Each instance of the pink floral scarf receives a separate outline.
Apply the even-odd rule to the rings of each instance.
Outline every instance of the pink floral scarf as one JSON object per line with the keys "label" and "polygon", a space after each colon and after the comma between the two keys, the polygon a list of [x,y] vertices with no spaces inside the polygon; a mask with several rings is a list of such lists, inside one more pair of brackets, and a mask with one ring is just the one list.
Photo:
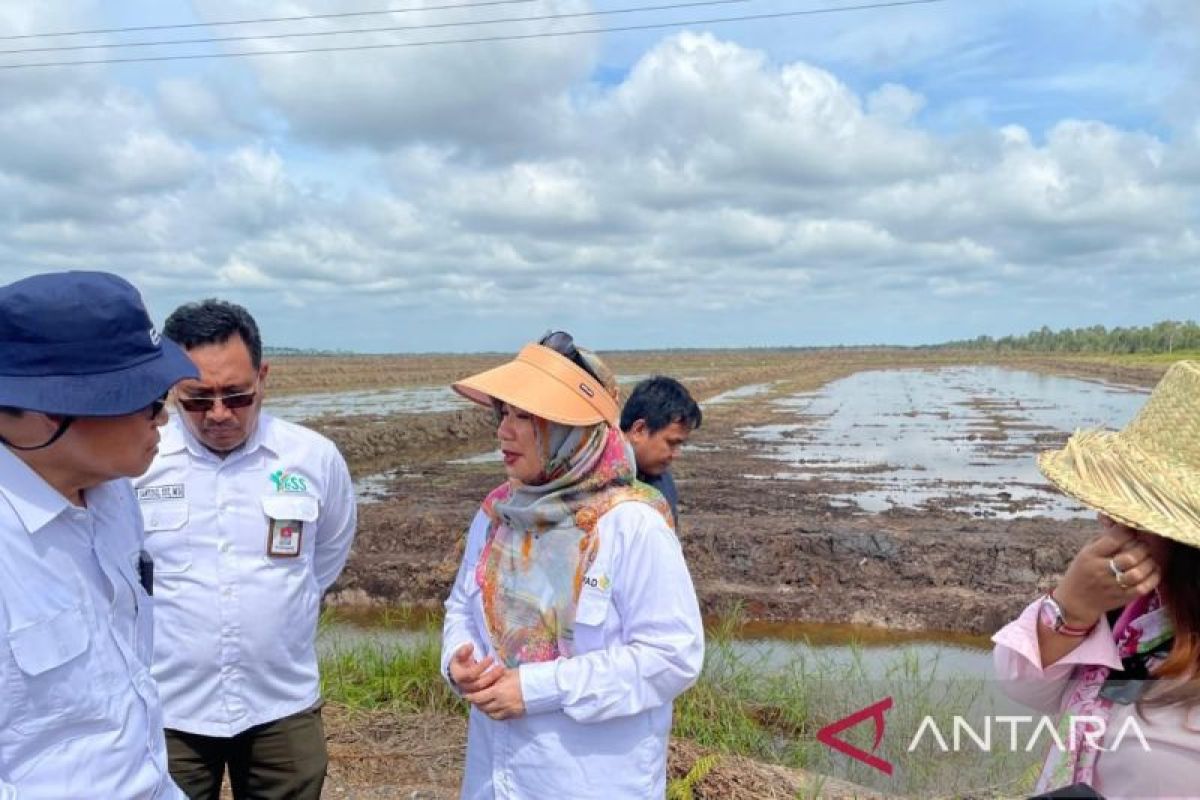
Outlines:
{"label": "pink floral scarf", "polygon": [[[1085,732],[1099,733],[1100,723],[1078,722],[1080,717],[1092,717],[1102,721],[1106,727],[1112,713],[1114,702],[1099,695],[1110,673],[1109,667],[1094,665],[1077,668],[1062,702],[1059,723],[1059,737],[1067,749],[1061,750],[1052,743],[1035,789],[1036,794],[1076,783],[1093,784],[1097,759],[1101,751]],[[1153,652],[1174,635],[1166,608],[1161,607],[1158,592],[1136,599],[1126,607],[1114,626],[1113,633],[1121,659]],[[1150,657],[1148,665],[1152,670],[1164,657]]]}

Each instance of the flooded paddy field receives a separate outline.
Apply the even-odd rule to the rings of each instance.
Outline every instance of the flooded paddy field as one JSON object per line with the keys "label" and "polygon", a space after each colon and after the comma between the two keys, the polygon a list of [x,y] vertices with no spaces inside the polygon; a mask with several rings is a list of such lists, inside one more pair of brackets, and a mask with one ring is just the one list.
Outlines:
{"label": "flooded paddy field", "polygon": [[746,477],[801,481],[836,480],[856,483],[850,492],[830,495],[830,503],[873,513],[899,508],[952,510],[977,516],[1074,518],[1091,514],[1047,485],[1036,468],[1035,455],[1063,442],[1063,434],[1078,428],[1119,428],[1129,421],[1148,395],[1145,389],[991,366],[866,371],[831,383],[815,392],[800,393],[772,401],[782,414],[795,421],[739,428],[740,435],[760,446],[766,461],[778,470]]}
{"label": "flooded paddy field", "polygon": [[419,386],[387,389],[295,394],[266,400],[263,408],[274,415],[290,421],[301,422],[325,416],[340,417],[366,415],[419,414],[455,411],[469,407],[469,403],[448,387]]}
{"label": "flooded paddy field", "polygon": [[[977,353],[880,349],[825,351],[704,351],[604,354],[615,371],[627,378],[662,373],[680,376],[701,402],[706,417],[674,469],[681,494],[680,536],[705,612],[718,615],[736,606],[746,619],[850,625],[856,630],[992,632],[1056,577],[1095,525],[1085,512],[1045,488],[1032,462],[1037,451],[1059,445],[1076,426],[1122,426],[1165,367],[1107,364],[1096,359],[983,358]],[[331,408],[306,422],[337,441],[352,468],[361,496],[359,540],[329,602],[342,608],[439,607],[455,574],[463,533],[484,494],[502,480],[489,414],[471,407],[399,411],[365,402],[371,393],[394,398],[402,388],[433,389],[506,359],[498,355],[350,359],[277,359],[271,370],[274,401],[297,395],[352,393],[354,414]]]}

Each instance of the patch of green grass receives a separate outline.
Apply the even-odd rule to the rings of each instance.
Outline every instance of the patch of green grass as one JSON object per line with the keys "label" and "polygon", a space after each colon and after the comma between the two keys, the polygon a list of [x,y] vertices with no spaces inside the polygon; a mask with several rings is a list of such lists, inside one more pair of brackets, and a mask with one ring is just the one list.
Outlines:
{"label": "patch of green grass", "polygon": [[430,711],[466,715],[467,703],[452,692],[440,673],[440,630],[431,626],[416,635],[415,644],[407,644],[361,641],[348,645],[334,647],[320,659],[321,691],[324,699],[357,709],[385,709],[408,713]]}
{"label": "patch of green grass", "polygon": [[1169,364],[1181,360],[1193,360],[1200,359],[1200,350],[1175,350],[1169,353],[1145,353],[1123,354],[1111,356],[1113,360],[1123,363]]}
{"label": "patch of green grass", "polygon": [[1082,352],[1077,353],[1057,352],[1038,354],[1023,353],[1022,355],[1036,355],[1070,361],[1096,362],[1104,364],[1122,366],[1141,366],[1145,365],[1166,366],[1180,360],[1200,360],[1200,350],[1185,350],[1177,349],[1172,352],[1151,353],[1147,352],[1131,353],[1116,353]]}
{"label": "patch of green grass", "polygon": [[[865,650],[852,646],[850,657],[833,660],[814,648],[781,665],[740,645],[735,636],[740,621],[736,614],[709,627],[704,668],[695,686],[675,701],[673,736],[692,740],[721,754],[735,754],[917,796],[990,796],[999,793],[986,787],[1003,787],[1006,794],[1021,794],[1029,754],[929,753],[907,754],[908,739],[926,715],[934,717],[941,731],[950,731],[955,714],[964,714],[982,698],[984,679],[938,675],[936,663],[923,662],[914,651],[899,651],[881,666],[877,659],[869,670]],[[466,704],[451,691],[440,674],[440,631],[431,621],[402,643],[359,638],[328,648],[321,661],[323,697],[356,709],[387,709],[408,713],[427,711],[466,714]],[[897,774],[888,782],[870,767],[847,758],[816,741],[819,728],[890,695],[895,702],[886,719],[888,733],[876,754],[897,764]],[[671,784],[677,796],[686,797],[715,763],[715,759]],[[874,748],[870,723],[844,731],[841,738],[869,752]]]}
{"label": "patch of green grass", "polygon": [[[919,748],[915,757],[907,752],[908,739],[927,715],[944,731],[952,730],[954,716],[990,707],[983,678],[944,675],[935,662],[923,661],[915,651],[902,649],[869,667],[865,649],[851,644],[850,657],[835,660],[811,649],[787,664],[772,663],[736,644],[737,620],[733,616],[708,630],[705,667],[696,685],[676,701],[674,735],[689,738],[715,750],[818,773],[913,796],[990,796],[1023,792],[1027,781],[1026,763],[1037,754],[994,752],[931,753]],[[817,730],[885,697],[893,698],[894,705],[886,714],[886,737],[875,751],[872,724],[868,722],[842,732],[840,738],[896,764],[896,775],[885,781],[878,772],[817,742]]]}

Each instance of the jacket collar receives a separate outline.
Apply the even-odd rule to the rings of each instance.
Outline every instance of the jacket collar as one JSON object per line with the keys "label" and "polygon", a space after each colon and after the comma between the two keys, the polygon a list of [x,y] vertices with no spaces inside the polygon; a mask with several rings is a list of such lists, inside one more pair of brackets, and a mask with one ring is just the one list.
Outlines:
{"label": "jacket collar", "polygon": [[[161,455],[178,454],[186,449],[193,457],[217,461],[222,459],[203,445],[183,423],[179,413],[172,413],[168,424],[163,428],[159,449]],[[236,451],[226,458],[237,459],[253,453],[262,446],[276,455],[280,452],[278,426],[274,417],[260,409],[258,423],[254,432],[248,440]]]}
{"label": "jacket collar", "polygon": [[0,493],[8,502],[29,534],[39,531],[51,522],[70,506],[70,502],[23,461],[5,447],[0,446],[0,488]]}

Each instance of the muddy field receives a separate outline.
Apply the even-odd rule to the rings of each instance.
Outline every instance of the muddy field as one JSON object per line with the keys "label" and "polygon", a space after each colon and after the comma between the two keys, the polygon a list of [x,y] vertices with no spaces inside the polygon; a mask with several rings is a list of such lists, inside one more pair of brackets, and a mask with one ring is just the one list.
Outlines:
{"label": "muddy field", "polygon": [[[939,630],[985,634],[996,629],[1060,571],[1092,529],[1086,520],[980,518],[930,504],[869,515],[830,500],[862,488],[845,472],[804,481],[771,479],[760,445],[739,434],[739,428],[779,422],[781,411],[773,401],[864,370],[998,363],[1025,369],[1142,386],[1153,385],[1162,368],[1107,367],[1101,361],[1023,358],[999,362],[961,353],[885,350],[766,351],[612,354],[607,358],[618,374],[638,376],[660,372],[681,376],[701,401],[750,385],[746,396],[705,406],[705,423],[674,470],[681,493],[681,539],[705,610],[715,614],[739,604],[749,618],[865,624],[905,630]],[[353,606],[403,604],[437,607],[453,579],[463,531],[484,494],[504,477],[498,463],[449,463],[493,449],[492,428],[487,413],[468,409],[442,413],[318,418],[310,423],[339,443],[357,478],[373,476],[379,498],[360,508],[360,532],[350,561],[329,602]],[[501,361],[503,356],[464,357],[377,358],[347,365],[344,359],[307,359],[276,362],[272,376],[289,391],[318,386],[322,391],[447,380]],[[1003,416],[994,415],[994,429],[971,434],[1001,446],[1008,437]],[[1037,448],[1054,446],[1062,437],[1042,436]],[[1005,504],[1007,494],[997,490],[987,502]]]}

